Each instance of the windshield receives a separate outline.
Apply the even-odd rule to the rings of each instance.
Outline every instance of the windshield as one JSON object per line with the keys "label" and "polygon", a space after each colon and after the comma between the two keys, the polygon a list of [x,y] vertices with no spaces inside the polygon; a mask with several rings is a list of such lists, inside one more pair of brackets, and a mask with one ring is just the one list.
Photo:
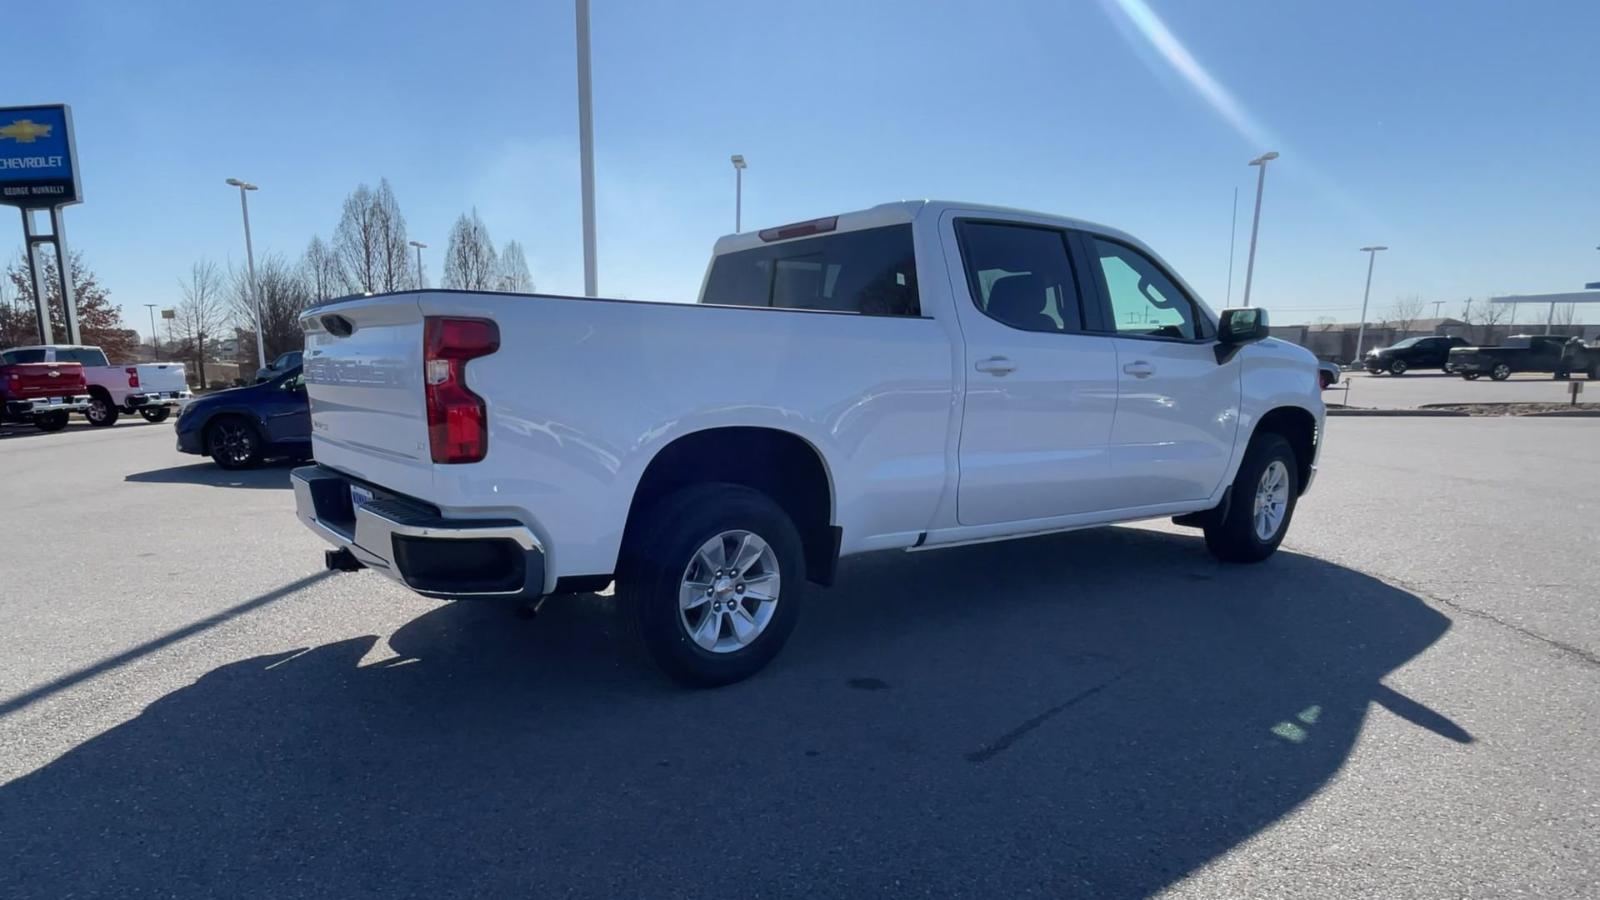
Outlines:
{"label": "windshield", "polygon": [[1411,347],[1417,344],[1422,338],[1409,338],[1397,342],[1392,345],[1390,349],[1402,349]]}

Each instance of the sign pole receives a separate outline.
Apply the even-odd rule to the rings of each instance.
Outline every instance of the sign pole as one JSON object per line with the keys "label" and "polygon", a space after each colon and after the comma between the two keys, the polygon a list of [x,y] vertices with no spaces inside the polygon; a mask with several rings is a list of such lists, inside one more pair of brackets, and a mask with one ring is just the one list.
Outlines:
{"label": "sign pole", "polygon": [[51,207],[50,212],[51,224],[57,257],[67,343],[78,345],[82,344],[77,311],[71,260],[68,250],[64,228],[64,218],[60,207]]}
{"label": "sign pole", "polygon": [[21,209],[25,242],[25,248],[34,296],[37,328],[40,344],[50,345],[54,342],[43,268],[39,260],[38,245],[50,239],[35,234],[32,210]]}

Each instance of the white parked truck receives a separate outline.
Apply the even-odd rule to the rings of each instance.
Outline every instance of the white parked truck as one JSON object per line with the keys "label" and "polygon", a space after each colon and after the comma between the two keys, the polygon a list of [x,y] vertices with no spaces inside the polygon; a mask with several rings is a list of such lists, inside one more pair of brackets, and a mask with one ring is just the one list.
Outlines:
{"label": "white parked truck", "polygon": [[84,414],[92,425],[104,427],[115,424],[121,414],[138,414],[150,422],[164,421],[175,408],[191,398],[183,364],[174,362],[127,365],[111,365],[100,347],[75,345],[36,345],[6,350],[3,355],[7,361],[19,363],[80,363],[89,389],[90,400]]}
{"label": "white parked truck", "polygon": [[303,315],[315,464],[292,472],[299,518],[332,543],[330,568],[370,567],[427,596],[542,598],[612,583],[650,653],[671,676],[694,685],[722,684],[750,676],[776,655],[796,622],[808,582],[830,584],[840,556],[892,549],[923,550],[1164,516],[1203,530],[1208,548],[1224,561],[1257,562],[1275,552],[1315,471],[1324,414],[1316,359],[1302,348],[1268,337],[1265,312],[1239,308],[1216,314],[1145,244],[1115,229],[1055,216],[965,204],[909,201],[718,240],[698,305],[453,291],[420,291],[351,299]]}

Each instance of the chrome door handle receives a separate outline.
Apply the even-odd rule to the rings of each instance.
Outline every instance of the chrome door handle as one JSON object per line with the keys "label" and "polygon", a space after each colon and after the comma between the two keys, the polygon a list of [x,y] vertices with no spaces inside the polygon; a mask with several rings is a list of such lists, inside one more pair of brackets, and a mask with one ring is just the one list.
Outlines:
{"label": "chrome door handle", "polygon": [[1155,373],[1155,369],[1146,361],[1139,360],[1123,366],[1123,372],[1136,378],[1145,378],[1149,377]]}
{"label": "chrome door handle", "polygon": [[977,371],[999,376],[1007,375],[1016,370],[1016,365],[1008,358],[1001,356],[994,356],[974,363]]}

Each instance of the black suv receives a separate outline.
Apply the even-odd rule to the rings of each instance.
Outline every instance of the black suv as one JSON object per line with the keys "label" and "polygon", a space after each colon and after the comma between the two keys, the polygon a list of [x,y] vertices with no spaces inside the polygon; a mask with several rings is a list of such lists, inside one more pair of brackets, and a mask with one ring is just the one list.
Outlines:
{"label": "black suv", "polygon": [[1448,373],[1452,371],[1449,358],[1451,348],[1468,346],[1468,342],[1460,337],[1411,337],[1401,341],[1388,348],[1374,349],[1368,352],[1363,362],[1367,371],[1374,374],[1386,371],[1397,376],[1414,369],[1440,369]]}

